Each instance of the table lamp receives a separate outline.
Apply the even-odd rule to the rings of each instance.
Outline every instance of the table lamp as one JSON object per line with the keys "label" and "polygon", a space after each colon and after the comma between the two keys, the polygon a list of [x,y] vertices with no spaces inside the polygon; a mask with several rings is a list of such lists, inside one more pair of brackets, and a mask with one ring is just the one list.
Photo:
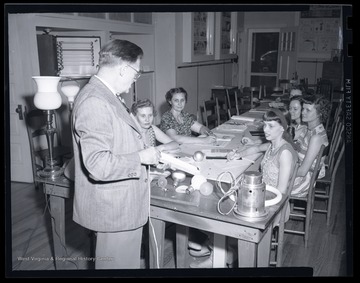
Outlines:
{"label": "table lamp", "polygon": [[56,165],[56,161],[53,157],[53,148],[54,134],[58,131],[52,125],[54,110],[59,108],[61,106],[62,102],[61,96],[57,89],[61,77],[51,76],[33,76],[32,78],[35,82],[37,86],[37,91],[34,97],[34,103],[35,107],[45,112],[47,117],[45,130],[49,153],[49,159],[45,163],[45,168],[39,171],[38,173],[40,177],[47,178],[53,180],[60,176],[64,169]]}
{"label": "table lamp", "polygon": [[61,90],[63,94],[67,97],[69,103],[70,113],[73,109],[73,106],[74,100],[80,89],[80,86],[78,82],[76,81],[63,81],[61,84]]}

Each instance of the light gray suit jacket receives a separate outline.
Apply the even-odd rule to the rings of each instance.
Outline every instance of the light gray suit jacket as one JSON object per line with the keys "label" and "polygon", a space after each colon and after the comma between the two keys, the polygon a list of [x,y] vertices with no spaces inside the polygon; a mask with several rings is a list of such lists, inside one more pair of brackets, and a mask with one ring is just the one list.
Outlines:
{"label": "light gray suit jacket", "polygon": [[73,210],[73,220],[79,224],[94,231],[111,232],[129,230],[141,227],[147,222],[150,203],[150,195],[146,170],[145,166],[141,164],[139,155],[137,151],[144,149],[144,144],[139,130],[123,105],[111,91],[96,77],[92,77],[89,82],[80,92],[75,99],[72,119],[73,133],[73,141],[75,168],[75,188]]}

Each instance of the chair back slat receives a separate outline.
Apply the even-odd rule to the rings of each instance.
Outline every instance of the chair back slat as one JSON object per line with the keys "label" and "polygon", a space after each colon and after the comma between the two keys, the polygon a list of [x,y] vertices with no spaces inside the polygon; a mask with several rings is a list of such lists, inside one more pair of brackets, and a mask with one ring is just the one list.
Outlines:
{"label": "chair back slat", "polygon": [[341,142],[343,139],[344,127],[342,122],[339,122],[339,124],[338,131],[334,134],[336,135],[332,138],[331,147],[329,152],[328,161],[328,171],[329,169],[331,173],[332,172],[334,168],[335,156],[342,142]]}
{"label": "chair back slat", "polygon": [[238,94],[238,89],[236,88],[232,88],[234,89],[226,89],[226,92],[229,109],[228,107],[228,114],[230,120],[232,116],[233,115],[239,115],[239,107],[238,103],[239,99]]}

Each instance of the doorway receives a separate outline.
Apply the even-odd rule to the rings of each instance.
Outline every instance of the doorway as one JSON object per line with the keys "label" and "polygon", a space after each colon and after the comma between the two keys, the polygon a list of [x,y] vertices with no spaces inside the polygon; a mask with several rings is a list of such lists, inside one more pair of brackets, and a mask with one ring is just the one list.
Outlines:
{"label": "doorway", "polygon": [[277,86],[278,76],[278,69],[279,43],[280,29],[249,29],[248,52],[248,60],[247,65],[250,70],[247,74],[246,82],[248,86],[258,87],[262,86],[266,86],[266,88],[272,88]]}

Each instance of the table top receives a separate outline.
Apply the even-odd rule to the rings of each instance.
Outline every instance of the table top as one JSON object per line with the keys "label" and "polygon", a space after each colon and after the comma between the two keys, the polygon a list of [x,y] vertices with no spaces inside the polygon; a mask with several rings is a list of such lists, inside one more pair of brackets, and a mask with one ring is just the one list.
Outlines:
{"label": "table top", "polygon": [[[151,201],[151,205],[195,216],[226,222],[258,229],[262,230],[266,229],[273,219],[278,211],[282,208],[286,200],[284,195],[279,203],[265,208],[267,215],[261,218],[256,218],[250,219],[237,216],[233,211],[226,215],[220,214],[217,209],[218,203],[223,194],[214,181],[214,190],[212,194],[208,196],[202,195],[199,191],[195,191],[188,195],[186,194],[175,192],[175,188],[173,187],[171,178],[169,176],[168,180],[167,191],[157,186],[155,181],[152,182],[151,191],[152,196]],[[220,203],[220,208],[223,213],[230,211],[234,203],[230,198],[226,198]],[[266,199],[271,199],[275,196],[273,193],[266,191]],[[190,178],[188,177],[181,185],[190,185]],[[222,184],[223,188],[225,189],[226,184]]]}
{"label": "table top", "polygon": [[55,179],[45,178],[43,178],[38,176],[34,179],[38,182],[43,183],[50,184],[58,186],[69,187],[73,184],[73,181],[72,181],[67,178],[66,178],[64,174]]}
{"label": "table top", "polygon": [[[251,171],[251,163],[241,160],[232,161],[227,163],[226,160],[205,160],[206,161],[196,162],[191,162],[199,167],[201,174],[205,176],[207,180],[214,184],[214,190],[211,195],[205,196],[196,191],[188,195],[176,192],[173,186],[171,177],[168,177],[167,191],[157,186],[153,180],[151,191],[152,194],[151,205],[192,215],[226,222],[259,229],[265,229],[271,222],[278,211],[284,204],[285,200],[284,195],[280,202],[276,205],[265,208],[268,213],[265,217],[252,219],[240,217],[232,212],[228,215],[222,215],[217,209],[219,200],[224,195],[216,184],[216,179],[222,172],[231,171],[231,166],[233,166],[233,174],[235,178],[239,177],[242,173],[250,169]],[[196,150],[205,150],[217,148],[220,149],[230,149],[242,146],[240,141],[243,136],[250,135],[249,130],[259,130],[259,126],[255,123],[262,118],[263,115],[269,108],[268,104],[264,109],[255,109],[239,116],[235,116],[230,120],[223,124],[213,130],[214,134],[225,135],[231,135],[233,138],[227,143],[217,146],[186,144],[181,145],[182,151],[192,155]],[[220,208],[223,213],[229,212],[234,203],[231,199],[227,198],[220,203]],[[250,160],[260,162],[262,154],[260,153],[249,157]],[[187,176],[187,181],[181,184],[190,185],[191,176]],[[211,178],[207,175],[210,169],[215,171]],[[272,193],[267,192],[267,199],[272,197]],[[224,131],[223,125],[230,125]],[[229,184],[222,182],[222,186],[229,186]],[[240,124],[247,126],[240,128]],[[206,172],[206,167],[211,167]],[[260,137],[251,137],[255,139]],[[233,126],[233,131],[230,130]]]}

